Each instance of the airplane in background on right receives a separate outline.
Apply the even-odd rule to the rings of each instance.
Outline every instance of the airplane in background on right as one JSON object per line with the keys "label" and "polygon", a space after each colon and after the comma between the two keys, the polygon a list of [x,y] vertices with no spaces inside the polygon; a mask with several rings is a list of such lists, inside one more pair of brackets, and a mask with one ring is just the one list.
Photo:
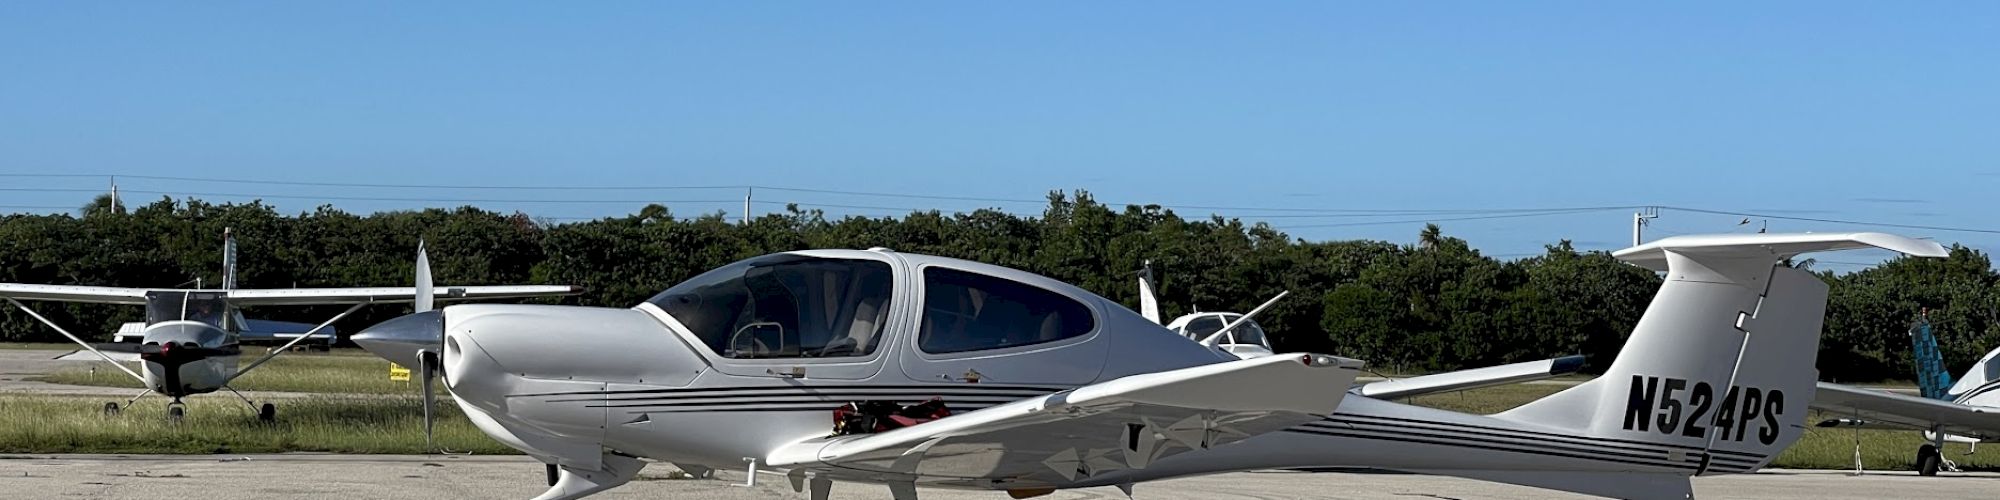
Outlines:
{"label": "airplane in background on right", "polygon": [[1910,330],[1921,396],[1910,395],[1824,382],[1818,384],[1817,396],[1811,406],[1815,409],[1845,417],[1820,421],[1818,427],[1870,428],[1923,431],[1927,442],[1918,448],[1915,463],[1920,476],[1934,476],[1941,470],[1957,471],[1941,453],[1946,442],[1976,444],[1982,442],[2000,442],[2000,364],[1996,364],[2000,349],[1988,352],[1954,384],[1946,370],[1935,338],[1926,317]]}
{"label": "airplane in background on right", "polygon": [[[1278,294],[1247,313],[1197,310],[1164,323],[1156,294],[1155,273],[1149,260],[1138,273],[1141,316],[1164,326],[1175,333],[1241,359],[1248,359],[1272,355],[1274,351],[1264,329],[1251,318],[1289,293]],[[1438,393],[1467,390],[1547,379],[1578,373],[1585,364],[1585,355],[1572,355],[1555,358],[1402,378],[1390,378],[1353,387],[1348,393],[1379,399],[1399,399]]]}

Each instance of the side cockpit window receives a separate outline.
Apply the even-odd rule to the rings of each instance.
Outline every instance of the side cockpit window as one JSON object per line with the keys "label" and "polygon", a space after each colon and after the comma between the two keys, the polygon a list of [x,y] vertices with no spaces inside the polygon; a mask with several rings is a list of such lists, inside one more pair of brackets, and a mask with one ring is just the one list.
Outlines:
{"label": "side cockpit window", "polygon": [[813,258],[789,255],[779,255],[748,260],[713,270],[672,288],[649,300],[687,327],[713,351],[727,358],[791,358],[868,356],[875,351],[887,318],[893,278],[891,267],[880,261]]}
{"label": "side cockpit window", "polygon": [[1058,293],[1014,281],[951,269],[933,267],[924,270],[925,307],[917,344],[924,352],[940,354],[1015,347],[1057,341],[1087,334],[1094,329],[1094,321],[1088,308],[1082,304]]}

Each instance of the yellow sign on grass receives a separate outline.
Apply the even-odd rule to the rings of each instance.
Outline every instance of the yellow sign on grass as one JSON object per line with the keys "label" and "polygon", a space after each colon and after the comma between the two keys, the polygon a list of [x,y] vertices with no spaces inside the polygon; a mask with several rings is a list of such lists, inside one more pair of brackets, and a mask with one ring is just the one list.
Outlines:
{"label": "yellow sign on grass", "polygon": [[410,369],[401,366],[392,362],[389,369],[389,380],[394,381],[409,381],[411,377],[411,373]]}

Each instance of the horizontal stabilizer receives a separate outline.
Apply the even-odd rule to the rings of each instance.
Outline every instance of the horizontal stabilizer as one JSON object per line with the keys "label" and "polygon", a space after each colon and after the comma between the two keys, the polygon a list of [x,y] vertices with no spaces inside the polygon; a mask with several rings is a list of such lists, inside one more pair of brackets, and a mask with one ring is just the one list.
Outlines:
{"label": "horizontal stabilizer", "polygon": [[[102,356],[86,350],[76,350],[52,359],[60,361],[75,361],[100,362],[108,358],[113,361],[124,362],[138,362],[142,360],[136,350],[126,351],[102,351]],[[100,348],[104,344],[99,344]]]}
{"label": "horizontal stabilizer", "polygon": [[1354,394],[1377,399],[1393,399],[1442,392],[1465,390],[1545,379],[1575,373],[1584,365],[1585,358],[1582,354],[1564,357],[1464,370],[1371,383],[1359,386],[1350,392]]}
{"label": "horizontal stabilizer", "polygon": [[1975,406],[1857,387],[1822,382],[1817,385],[1816,396],[1811,403],[1812,407],[1843,419],[1858,420],[1862,422],[1848,422],[1832,421],[1835,426],[1859,426],[1871,428],[1899,426],[1906,429],[1928,430],[1935,427],[1949,434],[1990,439],[2000,438],[2000,408]]}
{"label": "horizontal stabilizer", "polygon": [[1944,247],[1935,242],[1882,233],[1860,232],[1852,233],[1737,234],[1675,236],[1618,251],[1613,254],[1618,259],[1656,271],[1668,271],[1668,252],[1697,256],[1710,256],[1726,258],[1768,257],[1773,261],[1812,252],[1868,248],[1880,248],[1916,257],[1945,257],[1949,254]]}

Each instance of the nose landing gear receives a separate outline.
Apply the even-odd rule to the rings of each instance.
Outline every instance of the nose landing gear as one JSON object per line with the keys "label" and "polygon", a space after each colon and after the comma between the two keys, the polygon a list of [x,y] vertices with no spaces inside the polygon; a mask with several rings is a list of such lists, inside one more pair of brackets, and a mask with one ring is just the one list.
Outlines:
{"label": "nose landing gear", "polygon": [[185,404],[177,398],[173,402],[169,403],[167,410],[167,419],[170,424],[179,424],[184,419],[185,413]]}

